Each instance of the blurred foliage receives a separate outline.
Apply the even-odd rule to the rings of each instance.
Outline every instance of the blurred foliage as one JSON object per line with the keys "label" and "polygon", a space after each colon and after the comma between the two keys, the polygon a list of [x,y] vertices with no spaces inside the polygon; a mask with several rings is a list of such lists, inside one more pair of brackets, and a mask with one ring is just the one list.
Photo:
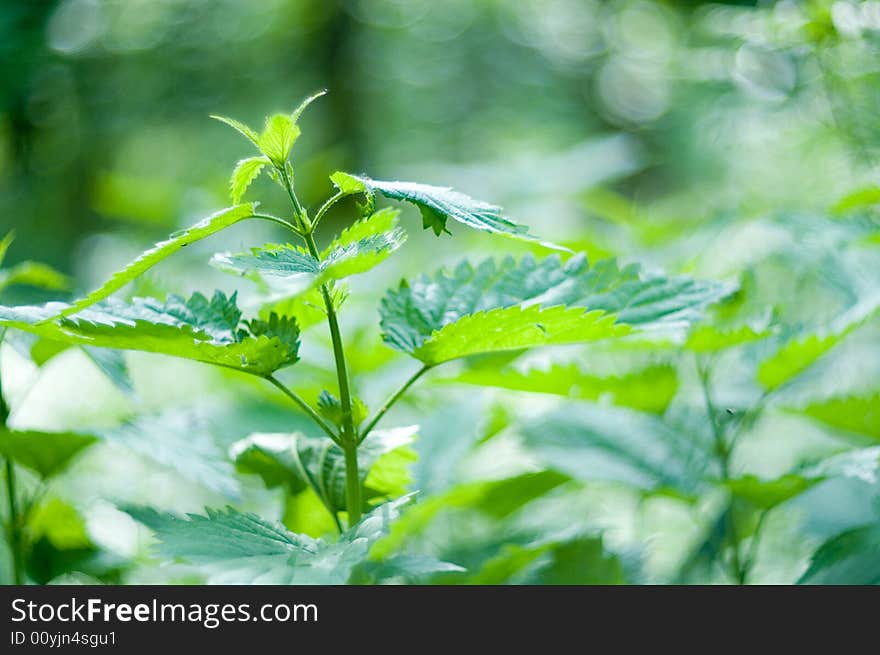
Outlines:
{"label": "blurred foliage", "polygon": [[[227,204],[230,165],[252,152],[208,114],[235,116],[255,125],[268,108],[289,112],[302,97],[326,87],[321,110],[306,114],[296,152],[298,190],[309,207],[332,191],[325,172],[338,168],[385,179],[419,179],[491,200],[542,237],[588,254],[738,284],[740,290],[691,333],[469,358],[430,378],[392,412],[393,425],[419,424],[419,436],[385,475],[421,493],[396,521],[371,534],[370,557],[355,565],[346,536],[337,542],[320,497],[266,486],[232,459],[236,443],[252,434],[318,434],[282,397],[240,374],[150,355],[73,348],[7,331],[0,356],[8,428],[0,436],[0,452],[15,458],[30,582],[197,582],[214,575],[188,563],[160,566],[148,531],[120,509],[151,505],[164,513],[130,510],[160,528],[170,515],[234,503],[238,510],[214,515],[233,522],[250,512],[316,540],[315,557],[344,557],[348,580],[490,583],[743,582],[876,582],[880,488],[878,477],[880,230],[880,2],[823,0],[752,3],[562,0],[334,0],[200,3],[188,0],[31,0],[0,8],[0,235],[16,229],[0,274],[3,305],[68,297],[62,289],[89,290],[150,244]],[[410,370],[405,358],[380,344],[376,301],[402,278],[457,264],[465,250],[475,255],[547,253],[542,245],[505,241],[450,225],[456,240],[419,230],[417,210],[405,208],[408,241],[397,261],[352,280],[343,318],[359,395],[373,408]],[[220,288],[257,308],[260,288],[205,267],[212,253],[277,240],[280,230],[263,225],[229,230],[166,261],[125,293],[160,296]],[[310,401],[335,384],[328,345],[306,319],[301,360],[287,376]],[[285,198],[263,178],[252,184],[268,210],[281,212]],[[340,229],[358,215],[353,203],[341,203],[325,220]],[[316,300],[305,295],[278,303],[302,317]],[[9,554],[0,551],[0,581],[12,580]]]}

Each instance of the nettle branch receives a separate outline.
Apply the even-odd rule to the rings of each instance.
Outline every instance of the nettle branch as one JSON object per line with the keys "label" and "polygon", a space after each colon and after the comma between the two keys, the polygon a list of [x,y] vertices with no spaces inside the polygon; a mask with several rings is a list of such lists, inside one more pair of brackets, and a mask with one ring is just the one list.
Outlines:
{"label": "nettle branch", "polygon": [[[230,451],[240,471],[260,475],[268,487],[284,487],[292,497],[310,488],[339,525],[338,513],[345,512],[350,530],[366,510],[379,511],[404,491],[368,481],[370,471],[382,468],[385,457],[408,448],[418,427],[379,428],[389,411],[427,372],[444,363],[479,354],[622,338],[642,330],[682,329],[703,314],[706,306],[732,293],[733,287],[718,282],[643,274],[636,265],[621,267],[613,259],[591,264],[585,257],[537,240],[527,229],[506,217],[501,208],[444,187],[397,181],[382,181],[338,171],[329,176],[335,190],[312,217],[297,195],[290,153],[300,134],[299,120],[304,109],[322,94],[315,94],[291,113],[270,115],[260,133],[235,119],[214,117],[239,131],[259,152],[236,163],[230,182],[232,205],[155,245],[93,292],[75,302],[19,307],[0,307],[0,326],[23,330],[58,341],[99,347],[146,351],[190,359],[244,372],[266,380],[295,404],[321,430],[322,438],[299,434],[251,434]],[[385,344],[418,360],[419,368],[370,416],[353,389],[340,320],[345,278],[369,271],[395,253],[407,240],[396,209],[375,207],[379,196],[417,206],[423,227],[438,236],[450,233],[451,223],[491,234],[533,242],[535,251],[564,250],[551,256],[469,262],[414,278],[385,293],[379,308]],[[218,291],[210,296],[118,299],[111,296],[176,251],[243,221],[254,219],[274,222],[296,236],[300,243],[267,244],[242,253],[216,253],[212,265],[247,278],[272,292],[256,317],[244,319],[235,298]],[[324,390],[314,407],[275,376],[299,360],[300,324],[291,308],[315,296],[322,307],[332,344],[338,397]],[[289,219],[259,212],[256,203],[241,202],[252,182],[265,171],[281,187],[292,205]],[[331,208],[348,196],[356,196],[360,216],[321,251],[314,233]],[[210,521],[238,524],[242,515],[215,512],[193,525],[193,531]],[[139,512],[150,525],[164,525],[155,515]],[[305,541],[292,534],[285,549]]]}

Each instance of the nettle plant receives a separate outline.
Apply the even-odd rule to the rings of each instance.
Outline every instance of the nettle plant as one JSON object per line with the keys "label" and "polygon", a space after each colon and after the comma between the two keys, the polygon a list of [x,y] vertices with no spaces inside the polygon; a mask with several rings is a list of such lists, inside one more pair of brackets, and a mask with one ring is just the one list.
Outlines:
{"label": "nettle plant", "polygon": [[[379,197],[416,205],[424,228],[441,237],[454,225],[508,237],[535,241],[527,228],[506,218],[499,207],[442,187],[335,172],[330,177],[336,192],[311,213],[297,196],[291,151],[300,133],[299,116],[320,93],[304,101],[293,113],[272,115],[260,133],[233,119],[216,117],[243,135],[259,153],[238,162],[231,177],[232,205],[155,245],[77,302],[0,308],[0,324],[58,342],[110,349],[144,351],[194,360],[253,375],[276,387],[315,424],[315,434],[253,434],[231,449],[239,470],[260,475],[269,487],[284,486],[292,492],[311,487],[339,528],[339,538],[325,540],[292,533],[267,520],[229,508],[185,519],[143,508],[127,508],[131,515],[157,531],[166,555],[205,562],[252,558],[274,562],[251,576],[256,580],[344,582],[412,496],[370,472],[377,461],[411,443],[417,428],[385,428],[381,423],[395,403],[425,374],[444,363],[474,355],[626,337],[635,333],[687,327],[709,305],[732,293],[733,287],[718,282],[643,274],[637,266],[620,267],[612,259],[591,265],[584,255],[568,253],[461,263],[453,268],[405,280],[385,294],[379,309],[383,343],[415,359],[415,371],[372,413],[353,390],[340,314],[347,299],[343,279],[372,269],[400,249],[406,240],[397,209],[376,207]],[[176,251],[249,219],[274,222],[288,230],[292,243],[268,244],[240,254],[219,253],[212,261],[219,267],[278,288],[297,282],[298,290],[281,303],[276,297],[252,317],[244,318],[235,298],[217,290],[211,296],[118,299],[111,296]],[[331,340],[337,386],[310,403],[278,377],[279,371],[295,365],[299,358],[302,312],[313,314],[318,303]],[[240,202],[251,183],[264,172],[280,185],[291,204],[289,217],[261,213],[254,202]],[[328,211],[349,195],[357,197],[360,216],[321,250],[314,237]],[[456,567],[417,560],[419,572],[452,570]],[[309,577],[308,571],[333,571],[331,577]]]}

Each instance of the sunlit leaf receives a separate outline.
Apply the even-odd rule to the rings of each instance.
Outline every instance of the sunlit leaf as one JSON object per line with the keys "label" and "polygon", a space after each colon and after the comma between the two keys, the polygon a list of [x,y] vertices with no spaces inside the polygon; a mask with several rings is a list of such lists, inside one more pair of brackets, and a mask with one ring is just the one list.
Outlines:
{"label": "sunlit leaf", "polygon": [[110,277],[103,285],[85,297],[58,311],[59,316],[70,316],[106,298],[166,258],[182,248],[218,232],[253,215],[255,204],[248,203],[222,210],[206,218],[192,226],[173,235],[142,254],[130,264]]}
{"label": "sunlit leaf", "polygon": [[158,353],[196,360],[244,371],[258,375],[267,375],[298,360],[299,332],[295,320],[272,315],[266,320],[243,321],[234,299],[217,292],[210,300],[197,293],[187,300],[173,295],[163,302],[155,299],[136,298],[130,304],[110,299],[70,317],[54,320],[55,316],[66,314],[68,306],[58,303],[50,303],[44,306],[0,307],[0,326],[12,327],[54,340],[81,345]]}
{"label": "sunlit leaf", "polygon": [[238,204],[249,186],[259,175],[262,170],[266,165],[271,163],[267,157],[263,156],[258,156],[240,160],[237,164],[232,174],[230,182],[230,194],[233,204]]}

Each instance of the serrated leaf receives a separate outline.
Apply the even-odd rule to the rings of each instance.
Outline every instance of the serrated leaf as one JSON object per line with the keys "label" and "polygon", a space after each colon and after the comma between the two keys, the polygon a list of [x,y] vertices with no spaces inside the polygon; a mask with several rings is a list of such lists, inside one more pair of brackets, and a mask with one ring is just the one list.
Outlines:
{"label": "serrated leaf", "polygon": [[151,249],[143,253],[130,264],[110,277],[108,281],[91,293],[60,311],[58,316],[70,316],[108,297],[172,254],[187,246],[252,216],[255,206],[251,202],[219,211],[188,228],[173,235],[166,240],[158,243]]}
{"label": "serrated leaf", "polygon": [[854,331],[873,317],[880,307],[880,296],[875,296],[861,302],[839,317],[827,330],[801,335],[790,340],[759,365],[757,380],[768,390],[775,390],[804,371]]}
{"label": "serrated leaf", "polygon": [[504,215],[501,207],[477,200],[450,188],[407,182],[373,180],[367,177],[349,176],[363,184],[370,193],[378,191],[386,197],[411,203],[417,206],[422,213],[424,228],[433,230],[438,236],[447,229],[446,223],[449,218],[477,230],[531,240],[537,239],[528,233],[528,227],[515,223]]}
{"label": "serrated leaf", "polygon": [[545,370],[534,368],[523,371],[512,368],[479,367],[466,370],[451,381],[512,390],[552,394],[585,400],[608,400],[614,404],[657,413],[663,413],[679,388],[676,367],[667,364],[653,365],[646,368],[617,376],[599,376],[588,374],[578,364],[563,365],[555,364]]}
{"label": "serrated leaf", "polygon": [[236,305],[235,296],[228,298],[219,291],[209,300],[197,292],[188,300],[172,295],[165,302],[147,298],[136,298],[130,304],[108,299],[73,316],[56,320],[56,316],[66,313],[67,306],[61,303],[50,303],[44,306],[0,307],[0,326],[12,327],[54,340],[80,345],[157,353],[200,361],[260,375],[267,375],[298,360],[299,330],[293,318],[271,316],[267,321],[259,320],[241,323],[241,314]]}
{"label": "serrated leaf", "polygon": [[120,445],[137,454],[148,458],[179,473],[184,479],[196,482],[233,500],[238,500],[240,489],[233,467],[226,457],[225,451],[219,447],[205,418],[192,411],[167,410],[157,414],[141,415],[119,426],[97,431],[98,436],[108,442]]}
{"label": "serrated leaf", "polygon": [[715,467],[711,454],[692,437],[654,415],[627,409],[573,402],[563,410],[555,411],[527,423],[520,431],[524,444],[547,465],[561,472],[584,481],[615,481],[648,491],[673,491],[687,497],[705,485],[705,478],[712,476]]}
{"label": "serrated leaf", "polygon": [[880,446],[851,450],[836,454],[816,463],[803,466],[798,473],[808,478],[820,480],[835,477],[845,477],[860,480],[866,484],[873,485],[877,483],[880,469]]}
{"label": "serrated leaf", "polygon": [[331,280],[340,280],[349,276],[366,272],[382,262],[405,242],[406,234],[397,226],[397,210],[383,209],[347,228],[321,255],[320,262],[301,246],[269,244],[240,254],[220,253],[213,257],[212,264],[219,268],[263,283],[271,289],[300,288],[322,284]]}
{"label": "serrated leaf", "polygon": [[545,309],[535,306],[524,308],[514,306],[465,316],[435,332],[412,353],[414,357],[431,366],[459,358],[482,353],[506,351],[548,345],[558,345],[579,343],[626,335],[631,331],[629,326],[615,323],[615,317],[598,310],[585,312],[582,308],[557,306]]}
{"label": "serrated leaf", "polygon": [[24,430],[2,429],[0,433],[0,454],[33,471],[43,478],[49,478],[62,471],[76,455],[96,441],[95,436],[68,432],[47,432],[35,430]]}
{"label": "serrated leaf", "polygon": [[[233,444],[229,453],[240,471],[260,475],[266,485],[272,487],[286,484],[294,494],[307,486],[311,486],[331,512],[345,510],[345,472],[344,453],[340,447],[328,439],[311,437],[298,433],[257,433]],[[363,483],[372,468],[382,456],[411,443],[417,431],[417,425],[404,428],[372,431],[358,449],[359,474]]]}
{"label": "serrated leaf", "polygon": [[[322,390],[319,396],[317,405],[319,414],[338,427],[342,427],[344,419],[341,401],[328,391]],[[356,397],[352,399],[352,419],[356,427],[368,417],[368,410],[365,404],[360,399]]]}
{"label": "serrated leaf", "polygon": [[773,333],[768,329],[757,329],[751,326],[747,325],[726,329],[705,323],[691,330],[685,343],[685,348],[691,351],[699,353],[707,353],[714,352],[756,341],[769,337]]}
{"label": "serrated leaf", "polygon": [[367,192],[367,186],[363,181],[356,177],[347,173],[337,171],[330,176],[330,180],[340,193],[349,195]]}
{"label": "serrated leaf", "polygon": [[880,391],[863,395],[839,396],[812,403],[799,411],[817,421],[836,429],[869,437],[875,441],[880,441]]}
{"label": "serrated leaf", "polygon": [[[720,283],[682,278],[644,277],[634,265],[620,270],[614,260],[607,260],[590,267],[584,255],[578,255],[563,264],[557,255],[537,261],[529,255],[518,261],[508,258],[497,264],[491,258],[475,267],[464,261],[450,273],[441,270],[431,278],[424,275],[386,294],[381,305],[383,339],[392,347],[432,363],[470,354],[556,343],[572,343],[626,334],[634,328],[644,329],[682,327],[700,316],[705,306],[729,294],[733,288]],[[475,338],[483,340],[478,348]]]}
{"label": "serrated leaf", "polygon": [[70,286],[70,278],[45,264],[32,261],[26,261],[4,270],[0,270],[0,291],[10,286],[17,285],[26,285],[48,290],[67,290]]}
{"label": "serrated leaf", "polygon": [[323,96],[328,92],[325,90],[321,90],[304,99],[300,104],[291,114],[291,119],[296,123],[298,121],[305,109],[309,107],[311,103]]}
{"label": "serrated leaf", "polygon": [[289,115],[279,113],[267,118],[263,130],[258,138],[258,147],[262,153],[268,157],[275,166],[284,167],[293,145],[301,133],[293,117]]}
{"label": "serrated leaf", "polygon": [[835,536],[823,543],[813,556],[809,568],[798,581],[798,584],[818,584],[831,585],[850,584],[867,585],[880,584],[880,525],[866,525],[845,532]]}
{"label": "serrated leaf", "polygon": [[371,545],[387,532],[390,525],[399,516],[400,508],[411,499],[404,498],[375,508],[358,524],[341,535],[334,544],[290,532],[277,523],[273,524],[253,514],[243,514],[230,507],[223,511],[207,510],[205,516],[191,514],[183,518],[146,508],[126,507],[125,511],[154,531],[159,541],[159,553],[169,558],[181,559],[199,564],[207,571],[213,584],[346,584],[356,567],[365,560]]}
{"label": "serrated leaf", "polygon": [[236,166],[232,174],[230,182],[230,193],[233,204],[238,204],[245,192],[253,181],[257,178],[262,170],[266,165],[271,163],[267,157],[263,156],[258,156],[243,159],[237,162]]}
{"label": "serrated leaf", "polygon": [[231,127],[247,138],[255,145],[259,148],[259,136],[256,131],[239,121],[231,118],[217,115],[211,115],[210,117],[223,123]]}

